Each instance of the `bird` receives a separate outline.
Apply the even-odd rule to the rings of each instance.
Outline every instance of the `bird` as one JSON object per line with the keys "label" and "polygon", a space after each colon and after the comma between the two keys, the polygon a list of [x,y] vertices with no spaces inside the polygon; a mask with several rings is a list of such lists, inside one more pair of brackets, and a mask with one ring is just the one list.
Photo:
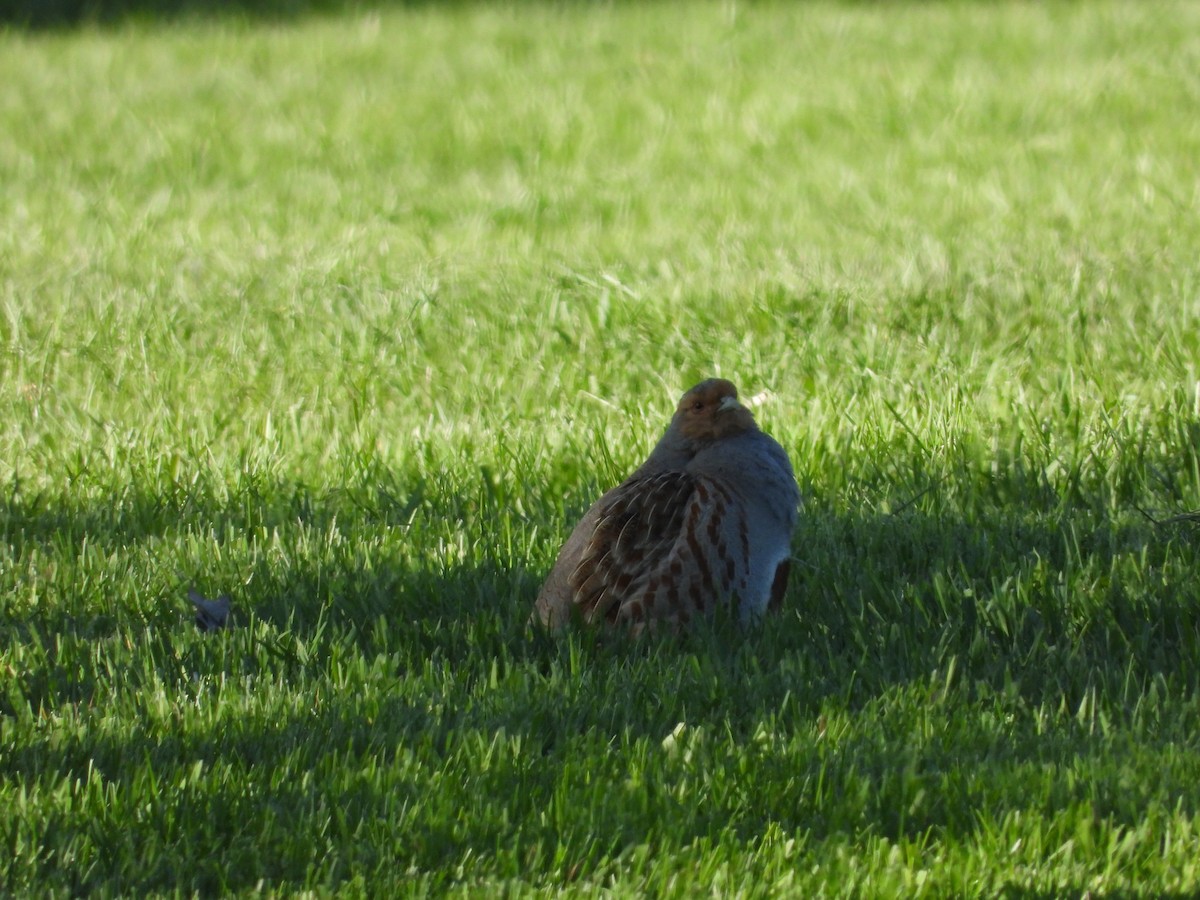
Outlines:
{"label": "bird", "polygon": [[567,539],[537,597],[531,619],[556,632],[573,621],[626,627],[632,634],[658,630],[679,632],[724,604],[735,604],[738,621],[749,622],[781,606],[790,570],[791,540],[802,499],[787,452],[775,439],[760,430],[750,410],[738,400],[737,388],[728,380],[710,377],[684,393],[665,432],[643,464],[589,508]]}

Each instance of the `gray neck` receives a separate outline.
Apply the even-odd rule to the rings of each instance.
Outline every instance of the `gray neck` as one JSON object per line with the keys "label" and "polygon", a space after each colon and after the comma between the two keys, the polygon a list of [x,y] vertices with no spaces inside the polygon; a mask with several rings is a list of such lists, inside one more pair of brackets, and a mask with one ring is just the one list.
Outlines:
{"label": "gray neck", "polygon": [[666,471],[682,471],[696,457],[696,449],[691,441],[682,438],[669,430],[655,446],[646,460],[636,473],[643,475]]}

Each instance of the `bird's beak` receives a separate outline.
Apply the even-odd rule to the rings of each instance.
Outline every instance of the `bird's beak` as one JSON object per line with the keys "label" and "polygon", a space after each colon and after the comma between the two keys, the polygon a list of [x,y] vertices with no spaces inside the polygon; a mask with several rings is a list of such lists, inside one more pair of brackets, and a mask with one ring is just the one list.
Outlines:
{"label": "bird's beak", "polygon": [[727,411],[744,409],[744,408],[737,398],[732,396],[726,396],[721,401],[718,407],[718,411]]}

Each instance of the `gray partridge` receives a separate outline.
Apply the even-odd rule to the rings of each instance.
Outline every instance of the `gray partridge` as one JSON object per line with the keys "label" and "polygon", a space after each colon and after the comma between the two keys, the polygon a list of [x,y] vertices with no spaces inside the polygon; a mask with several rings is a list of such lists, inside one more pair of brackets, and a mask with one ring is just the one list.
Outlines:
{"label": "gray partridge", "polygon": [[737,602],[739,619],[747,621],[780,604],[788,578],[791,538],[801,497],[787,454],[775,440],[759,429],[750,411],[738,401],[736,387],[725,379],[708,379],[683,395],[667,430],[644,463],[624,482],[606,493],[589,509],[566,541],[535,603],[534,617],[554,630],[577,618],[587,623],[625,624],[635,633],[650,628],[679,629],[725,602]]}

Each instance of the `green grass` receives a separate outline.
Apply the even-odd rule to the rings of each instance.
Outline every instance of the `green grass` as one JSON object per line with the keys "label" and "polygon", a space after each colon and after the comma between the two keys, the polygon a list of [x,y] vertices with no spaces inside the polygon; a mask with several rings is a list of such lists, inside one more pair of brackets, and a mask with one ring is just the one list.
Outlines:
{"label": "green grass", "polygon": [[[1196,895],[1200,885],[1200,524],[1178,515],[1200,508],[1200,6],[1184,2],[434,5],[265,22],[214,19],[0,36],[0,894],[535,893],[791,896]],[[746,634],[719,623],[679,641],[552,640],[524,629],[532,598],[575,516],[647,453],[683,388],[711,373],[772,396],[759,418],[790,452],[806,494],[786,614]],[[186,590],[233,595],[237,628],[205,635],[191,625]]]}

